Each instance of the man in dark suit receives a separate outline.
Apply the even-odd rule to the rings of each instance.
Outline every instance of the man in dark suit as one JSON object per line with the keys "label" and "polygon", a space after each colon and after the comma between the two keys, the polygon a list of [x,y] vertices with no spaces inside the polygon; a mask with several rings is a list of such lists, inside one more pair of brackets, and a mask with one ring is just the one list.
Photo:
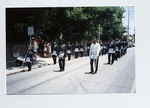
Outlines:
{"label": "man in dark suit", "polygon": [[115,56],[115,60],[119,60],[117,59],[120,58],[120,50],[121,46],[118,38],[116,38],[115,45],[116,43],[115,48],[116,51]]}
{"label": "man in dark suit", "polygon": [[108,63],[109,65],[111,61],[111,66],[114,62],[115,56],[115,42],[113,42],[113,39],[110,39],[108,45]]}
{"label": "man in dark suit", "polygon": [[89,54],[91,42],[88,41],[87,44],[87,56],[89,56]]}
{"label": "man in dark suit", "polygon": [[55,41],[54,44],[52,48],[52,56],[54,63],[55,65],[56,63],[58,51],[58,48]]}
{"label": "man in dark suit", "polygon": [[75,48],[74,53],[75,51],[75,58],[78,58],[79,52],[79,47],[80,47],[77,41],[76,40]]}
{"label": "man in dark suit", "polygon": [[72,48],[72,44],[71,46],[70,42],[68,42],[67,49],[68,60],[72,59],[71,58]]}
{"label": "man in dark suit", "polygon": [[66,46],[65,43],[64,45],[62,41],[59,46],[58,51],[59,63],[60,71],[64,71],[65,69],[65,64],[66,50]]}
{"label": "man in dark suit", "polygon": [[80,51],[81,57],[83,57],[84,47],[83,42],[81,40],[80,47]]}

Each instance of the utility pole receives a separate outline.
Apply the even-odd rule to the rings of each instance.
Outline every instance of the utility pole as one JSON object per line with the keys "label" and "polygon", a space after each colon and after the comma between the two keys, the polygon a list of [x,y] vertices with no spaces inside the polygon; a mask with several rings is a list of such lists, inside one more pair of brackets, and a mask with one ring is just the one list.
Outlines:
{"label": "utility pole", "polygon": [[99,27],[98,34],[98,44],[100,41],[100,24],[99,26],[98,29]]}
{"label": "utility pole", "polygon": [[127,41],[128,43],[129,31],[129,6],[128,8],[128,30]]}

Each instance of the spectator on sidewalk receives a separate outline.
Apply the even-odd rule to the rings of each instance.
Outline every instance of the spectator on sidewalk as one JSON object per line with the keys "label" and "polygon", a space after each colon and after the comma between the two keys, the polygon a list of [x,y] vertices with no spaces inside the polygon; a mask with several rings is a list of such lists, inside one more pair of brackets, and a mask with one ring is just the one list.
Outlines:
{"label": "spectator on sidewalk", "polygon": [[41,45],[42,41],[40,35],[38,38],[38,45],[39,49],[38,47],[38,52],[41,52]]}
{"label": "spectator on sidewalk", "polygon": [[35,39],[34,38],[32,43],[33,49],[33,54],[36,61],[37,59],[37,53],[38,45]]}
{"label": "spectator on sidewalk", "polygon": [[51,43],[50,41],[47,45],[47,49],[48,57],[51,58]]}
{"label": "spectator on sidewalk", "polygon": [[44,56],[46,59],[47,55],[47,42],[45,42],[44,45],[44,50],[43,48],[44,52]]}
{"label": "spectator on sidewalk", "polygon": [[44,46],[45,42],[42,38],[41,49],[42,56],[44,56]]}

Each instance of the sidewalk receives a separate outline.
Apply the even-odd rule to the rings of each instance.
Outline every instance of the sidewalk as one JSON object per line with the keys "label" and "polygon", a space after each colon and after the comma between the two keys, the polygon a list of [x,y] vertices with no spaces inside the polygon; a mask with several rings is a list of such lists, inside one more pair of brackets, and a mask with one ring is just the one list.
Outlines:
{"label": "sidewalk", "polygon": [[[23,66],[16,66],[15,61],[16,60],[9,62],[6,63],[6,74],[7,76],[18,73],[27,71],[28,69],[28,68],[26,64]],[[32,65],[32,69],[38,68],[41,67],[48,65],[53,65],[53,61],[52,57],[50,58],[45,58],[38,56],[37,57],[37,61]],[[57,63],[58,61],[58,56],[57,58]],[[73,56],[70,58],[73,59]],[[66,59],[67,60],[68,60],[67,56]]]}

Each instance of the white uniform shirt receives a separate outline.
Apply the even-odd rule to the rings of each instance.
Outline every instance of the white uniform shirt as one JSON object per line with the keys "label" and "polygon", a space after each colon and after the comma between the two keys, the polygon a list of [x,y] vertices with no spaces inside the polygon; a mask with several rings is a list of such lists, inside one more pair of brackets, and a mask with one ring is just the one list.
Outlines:
{"label": "white uniform shirt", "polygon": [[97,59],[97,58],[99,55],[100,49],[100,45],[97,43],[94,44],[93,42],[90,47],[90,58],[93,59]]}

